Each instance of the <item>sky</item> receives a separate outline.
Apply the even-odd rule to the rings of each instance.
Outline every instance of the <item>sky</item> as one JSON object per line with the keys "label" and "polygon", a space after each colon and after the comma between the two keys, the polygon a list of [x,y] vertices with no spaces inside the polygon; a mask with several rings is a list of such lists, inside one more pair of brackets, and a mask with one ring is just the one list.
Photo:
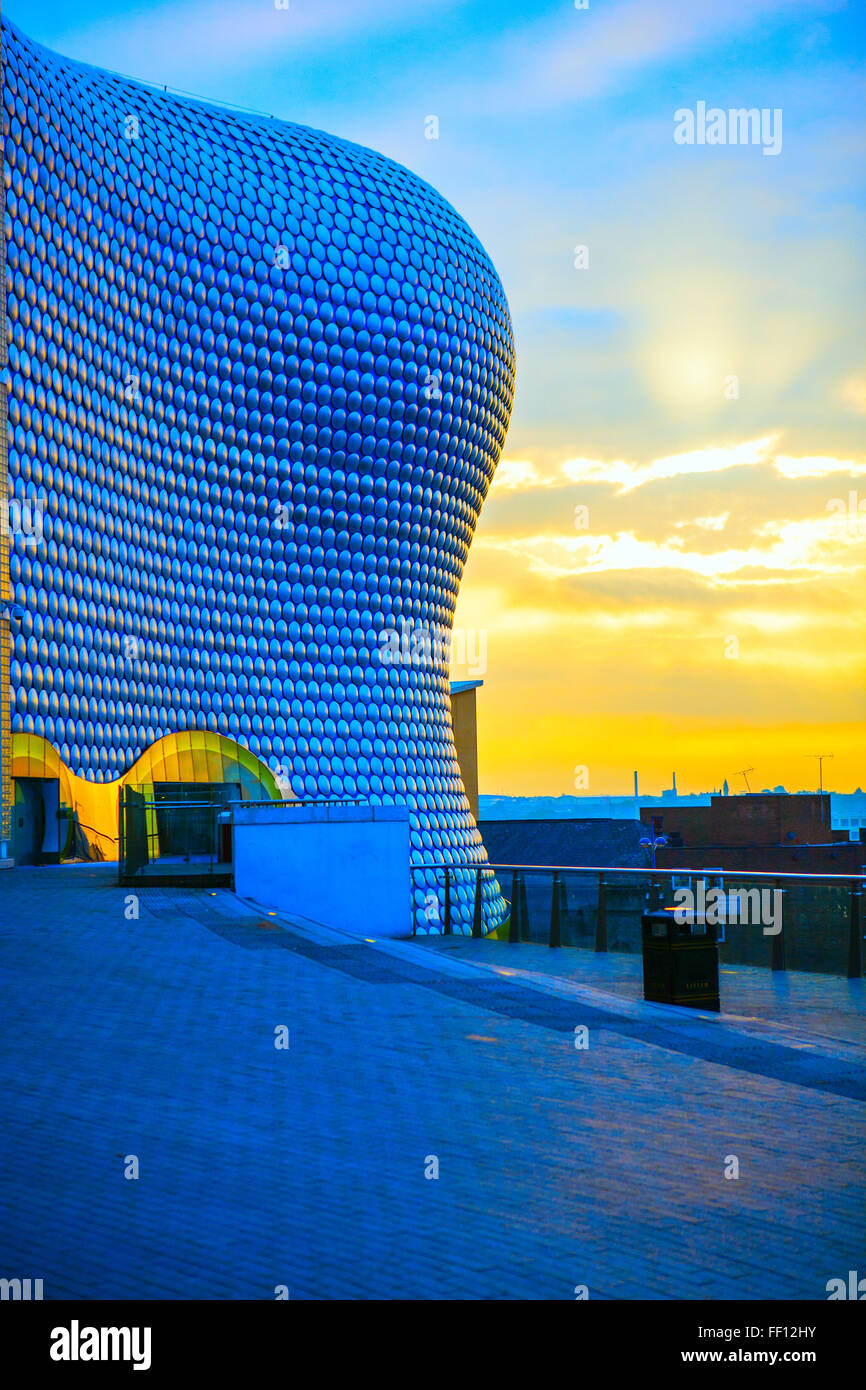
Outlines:
{"label": "sky", "polygon": [[[826,754],[824,785],[843,792],[866,784],[863,604],[866,555],[866,339],[864,335],[864,7],[839,0],[564,0],[202,0],[122,5],[113,0],[8,1],[4,12],[32,37],[70,56],[134,76],[321,128],[384,152],[433,183],[465,217],[491,254],[509,298],[517,346],[517,398],[505,450],[473,540],[456,617],[452,679],[478,678],[479,772],[482,793],[626,795],[636,768],[647,795],[676,782],[686,792],[750,786],[817,788],[817,754]],[[704,111],[754,108],[767,114],[759,143],[677,142],[690,111],[698,125]]]}

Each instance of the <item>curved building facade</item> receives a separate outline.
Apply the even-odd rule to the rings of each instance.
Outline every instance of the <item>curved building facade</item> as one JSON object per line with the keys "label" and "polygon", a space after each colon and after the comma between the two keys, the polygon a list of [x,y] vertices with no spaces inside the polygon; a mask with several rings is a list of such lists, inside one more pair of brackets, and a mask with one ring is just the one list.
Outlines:
{"label": "curved building facade", "polygon": [[[382,156],[318,131],[179,98],[61,57],[35,44],[4,21],[2,30],[8,340],[10,678],[13,735],[43,738],[73,775],[96,783],[117,782],[156,741],[191,731],[218,734],[249,750],[295,798],[409,803],[415,862],[484,862],[484,851],[461,783],[450,719],[447,640],[469,543],[504,442],[512,400],[514,357],[508,305],[488,255],[456,212],[426,183]],[[456,930],[472,924],[469,875],[451,894]],[[485,889],[485,926],[493,926],[505,908],[493,883]],[[415,874],[420,929],[436,874]]]}

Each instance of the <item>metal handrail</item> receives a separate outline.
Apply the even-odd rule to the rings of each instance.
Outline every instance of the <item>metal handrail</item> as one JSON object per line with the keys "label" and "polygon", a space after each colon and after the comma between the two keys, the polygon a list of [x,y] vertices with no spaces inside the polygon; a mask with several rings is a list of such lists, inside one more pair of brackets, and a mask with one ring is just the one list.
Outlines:
{"label": "metal handrail", "polygon": [[596,866],[513,864],[471,861],[418,861],[411,864],[411,869],[461,869],[530,872],[562,872],[602,874],[608,873],[641,875],[654,877],[712,875],[719,877],[763,878],[778,879],[834,881],[850,883],[852,879],[866,881],[866,872],[830,873],[800,873],[781,871],[762,871],[741,869],[724,869],[711,864],[704,867],[638,868],[612,865]]}
{"label": "metal handrail", "polygon": [[[631,875],[644,880],[649,876],[648,895],[649,905],[662,891],[662,882],[668,878],[673,891],[675,878],[699,879],[703,876],[724,892],[725,879],[736,885],[737,895],[742,891],[741,884],[752,879],[771,879],[779,893],[787,891],[781,884],[802,882],[846,887],[849,895],[848,979],[862,978],[862,927],[860,921],[860,908],[866,877],[863,873],[821,874],[724,869],[717,866],[678,868],[653,867],[509,865],[481,862],[456,861],[451,863],[425,860],[410,865],[410,880],[414,881],[414,871],[420,869],[444,870],[444,912],[442,935],[453,934],[450,893],[453,871],[471,871],[475,874],[472,938],[483,936],[482,881],[485,874],[495,875],[511,870],[512,878],[508,941],[513,944],[525,940],[527,909],[525,877],[533,872],[552,875],[552,891],[549,946],[560,947],[563,913],[566,908],[566,888],[563,875],[570,873],[592,875],[597,879],[598,897],[595,952],[608,952],[607,893],[617,886],[612,880],[616,874]],[[786,970],[785,928],[772,938],[771,970]],[[417,932],[417,925],[413,916],[413,937]]]}
{"label": "metal handrail", "polygon": [[224,804],[224,810],[239,807],[244,809],[265,807],[282,808],[288,806],[353,806],[370,804],[360,799],[305,799],[297,798],[274,800],[269,798],[262,800],[251,800],[231,801]]}
{"label": "metal handrail", "polygon": [[72,825],[74,830],[78,829],[83,830],[88,830],[101,838],[105,838],[109,840],[113,843],[118,843],[117,838],[104,831],[99,830],[91,826],[77,820],[73,820]]}

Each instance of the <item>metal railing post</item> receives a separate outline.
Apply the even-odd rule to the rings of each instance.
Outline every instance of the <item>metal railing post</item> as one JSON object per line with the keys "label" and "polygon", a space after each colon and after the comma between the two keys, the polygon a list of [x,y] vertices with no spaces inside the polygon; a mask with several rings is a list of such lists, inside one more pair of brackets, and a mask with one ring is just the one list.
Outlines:
{"label": "metal railing post", "polygon": [[121,785],[119,796],[118,841],[118,884],[122,886],[125,866],[124,805],[125,788]]}
{"label": "metal railing post", "polygon": [[445,868],[444,891],[443,916],[443,935],[452,935],[451,909],[450,886],[450,869],[447,865]]}
{"label": "metal railing post", "polygon": [[606,887],[604,873],[599,873],[598,880],[597,920],[595,948],[596,952],[607,952],[607,922],[606,899]]}
{"label": "metal railing post", "polygon": [[516,869],[512,874],[511,907],[509,922],[509,943],[518,944],[521,940],[521,928],[519,898],[522,876]]}
{"label": "metal railing post", "polygon": [[482,869],[480,865],[477,869],[476,880],[476,886],[473,919],[472,934],[472,939],[479,939],[483,937],[482,920],[482,890],[481,883]]}
{"label": "metal railing post", "polygon": [[[783,900],[782,909],[780,916],[780,931],[772,937],[771,958],[771,970],[776,971],[786,971],[785,913]],[[782,882],[778,879],[774,879],[774,890],[780,889]]]}
{"label": "metal railing post", "polygon": [[661,885],[657,877],[654,874],[650,882],[648,908],[651,913],[658,909],[662,899]]}
{"label": "metal railing post", "polygon": [[561,944],[561,891],[562,883],[559,872],[555,871],[553,875],[552,886],[552,893],[551,916],[549,938],[549,947],[558,948]]}
{"label": "metal railing post", "polygon": [[852,979],[862,978],[862,954],[860,914],[861,891],[857,880],[851,880],[849,894],[849,950],[847,978]]}

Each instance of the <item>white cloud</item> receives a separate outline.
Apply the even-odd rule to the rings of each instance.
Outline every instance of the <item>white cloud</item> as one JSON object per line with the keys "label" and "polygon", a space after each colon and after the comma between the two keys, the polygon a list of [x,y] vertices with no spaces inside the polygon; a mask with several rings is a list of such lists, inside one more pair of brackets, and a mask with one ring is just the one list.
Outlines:
{"label": "white cloud", "polygon": [[616,485],[621,494],[650,482],[685,475],[712,473],[739,466],[764,464],[769,461],[770,451],[778,436],[769,436],[729,446],[711,446],[642,463],[620,460],[610,462],[583,458],[567,460],[561,466],[562,474],[572,482],[604,482]]}
{"label": "white cloud", "polygon": [[[853,477],[866,475],[866,459],[841,459],[830,456],[796,456],[772,453],[772,447],[780,436],[772,435],[731,445],[705,447],[644,462],[575,458],[564,461],[560,466],[561,475],[574,483],[605,483],[616,487],[619,496],[649,483],[683,476],[714,473],[737,467],[773,464],[778,474],[790,479],[810,478],[834,475]],[[723,530],[729,513],[681,521],[679,526],[694,525],[709,530]],[[533,486],[532,463],[526,462],[519,465],[525,472],[525,486]]]}
{"label": "white cloud", "polygon": [[691,526],[707,531],[721,532],[725,527],[731,512],[724,512],[715,515],[693,518],[689,520],[676,522],[675,527],[680,528]]}
{"label": "white cloud", "polygon": [[823,456],[794,457],[786,455],[777,455],[775,462],[777,471],[787,478],[818,477],[834,474],[845,474],[852,477],[866,474],[866,460],[841,460],[836,458]]}
{"label": "white cloud", "polygon": [[534,463],[528,460],[507,459],[503,457],[498,464],[494,478],[493,487],[505,491],[518,491],[535,490],[542,487],[547,487],[556,482],[555,478],[542,476]]}
{"label": "white cloud", "polygon": [[478,549],[503,551],[527,561],[531,572],[553,579],[612,571],[673,569],[686,571],[707,580],[722,583],[736,579],[740,573],[750,571],[785,572],[787,582],[796,576],[853,574],[863,565],[866,536],[854,528],[840,527],[837,517],[830,516],[794,522],[768,523],[758,531],[771,542],[766,546],[702,553],[686,549],[682,537],[674,536],[663,542],[641,540],[633,532],[575,537],[562,535],[536,534],[512,540],[477,539]]}

